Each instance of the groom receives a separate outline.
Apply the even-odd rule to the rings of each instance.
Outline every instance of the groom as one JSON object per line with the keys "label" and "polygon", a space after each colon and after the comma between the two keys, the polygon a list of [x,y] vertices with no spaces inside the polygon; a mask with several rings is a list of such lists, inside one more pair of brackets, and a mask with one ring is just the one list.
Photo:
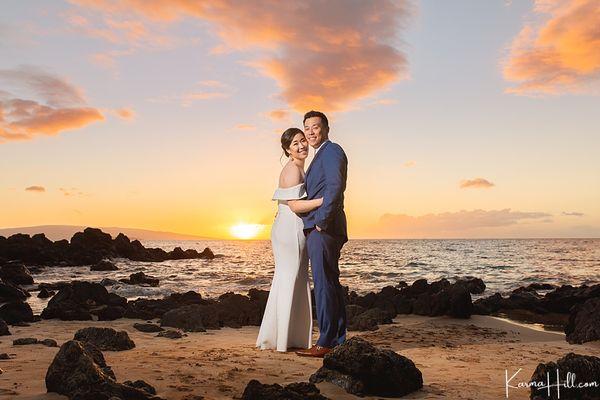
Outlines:
{"label": "groom", "polygon": [[307,249],[311,265],[318,322],[320,335],[315,346],[295,352],[301,356],[322,357],[329,352],[337,345],[345,341],[346,331],[345,292],[339,281],[339,272],[338,264],[342,246],[348,241],[346,217],[344,211],[344,191],[346,187],[347,167],[347,158],[342,148],[328,139],[329,127],[327,116],[318,111],[310,111],[304,115],[304,132],[309,143],[315,150],[315,155],[305,175],[305,182],[308,199],[323,197],[323,203],[319,208],[301,215],[304,225]]}

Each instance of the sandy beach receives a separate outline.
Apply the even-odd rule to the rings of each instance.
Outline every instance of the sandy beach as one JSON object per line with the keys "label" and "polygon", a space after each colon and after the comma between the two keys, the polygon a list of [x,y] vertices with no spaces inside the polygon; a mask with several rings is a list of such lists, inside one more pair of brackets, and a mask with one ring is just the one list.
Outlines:
{"label": "sandy beach", "polygon": [[[155,387],[158,395],[168,399],[207,399],[240,398],[249,379],[257,379],[263,383],[287,383],[305,381],[322,365],[322,359],[302,358],[292,353],[282,353],[268,350],[260,351],[253,347],[258,331],[258,326],[245,326],[239,329],[225,328],[200,333],[190,332],[180,339],[157,338],[154,333],[142,333],[133,328],[134,319],[121,319],[110,322],[99,322],[43,320],[26,327],[11,326],[12,335],[0,339],[0,353],[7,353],[15,358],[0,361],[0,399],[67,399],[55,393],[47,393],[44,380],[47,369],[58,349],[41,345],[12,346],[13,339],[28,337],[56,339],[59,345],[73,337],[75,331],[86,326],[110,327],[127,332],[136,345],[131,351],[103,351],[108,364],[113,368],[118,381],[142,379]],[[392,325],[383,325],[375,332],[348,332],[348,339],[358,334],[380,348],[389,348],[411,359],[422,372],[424,381],[423,389],[403,397],[409,399],[496,399],[505,397],[505,368],[511,375],[523,368],[510,383],[527,382],[539,362],[554,361],[569,352],[600,356],[600,341],[572,346],[566,342],[562,333],[545,331],[494,317],[474,315],[467,320],[444,317],[428,317],[412,315],[398,315]],[[325,382],[317,385],[323,395],[333,399],[351,399],[357,397],[332,384]],[[509,390],[509,399],[529,399],[529,389],[514,388]],[[315,327],[314,340],[319,335]]]}

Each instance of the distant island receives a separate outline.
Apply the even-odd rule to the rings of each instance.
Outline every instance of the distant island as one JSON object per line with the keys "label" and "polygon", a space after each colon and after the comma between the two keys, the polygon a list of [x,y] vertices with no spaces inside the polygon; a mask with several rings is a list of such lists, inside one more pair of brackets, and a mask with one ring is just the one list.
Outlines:
{"label": "distant island", "polygon": [[[97,227],[103,231],[110,234],[115,238],[119,233],[123,233],[133,240],[214,240],[215,238],[170,232],[157,231],[133,228],[111,227]],[[7,237],[17,233],[20,233],[32,235],[40,233],[44,233],[47,238],[54,241],[65,239],[69,239],[76,233],[84,230],[87,226],[63,225],[39,225],[39,226],[4,228],[0,228],[0,236]]]}

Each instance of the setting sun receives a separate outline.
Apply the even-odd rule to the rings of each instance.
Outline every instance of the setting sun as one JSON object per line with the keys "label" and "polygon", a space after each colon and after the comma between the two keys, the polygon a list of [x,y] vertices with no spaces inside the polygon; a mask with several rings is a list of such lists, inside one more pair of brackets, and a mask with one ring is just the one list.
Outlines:
{"label": "setting sun", "polygon": [[241,223],[231,227],[230,231],[233,236],[239,239],[251,239],[256,237],[263,229],[265,225],[257,224],[249,224]]}

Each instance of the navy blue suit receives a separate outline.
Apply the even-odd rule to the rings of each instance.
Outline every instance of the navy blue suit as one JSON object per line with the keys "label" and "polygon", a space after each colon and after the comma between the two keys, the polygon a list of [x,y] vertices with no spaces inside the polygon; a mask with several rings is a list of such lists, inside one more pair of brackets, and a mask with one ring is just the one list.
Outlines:
{"label": "navy blue suit", "polygon": [[[308,199],[323,197],[323,204],[318,208],[307,213],[300,214],[304,224],[304,231],[307,236],[307,249],[311,265],[320,335],[317,344],[324,347],[333,347],[344,342],[346,337],[345,293],[339,281],[339,270],[338,265],[341,249],[348,240],[346,216],[344,210],[344,191],[346,187],[347,169],[347,158],[342,148],[337,144],[326,140],[319,149],[306,173],[305,182]],[[315,225],[319,226],[322,230],[315,229]]]}

